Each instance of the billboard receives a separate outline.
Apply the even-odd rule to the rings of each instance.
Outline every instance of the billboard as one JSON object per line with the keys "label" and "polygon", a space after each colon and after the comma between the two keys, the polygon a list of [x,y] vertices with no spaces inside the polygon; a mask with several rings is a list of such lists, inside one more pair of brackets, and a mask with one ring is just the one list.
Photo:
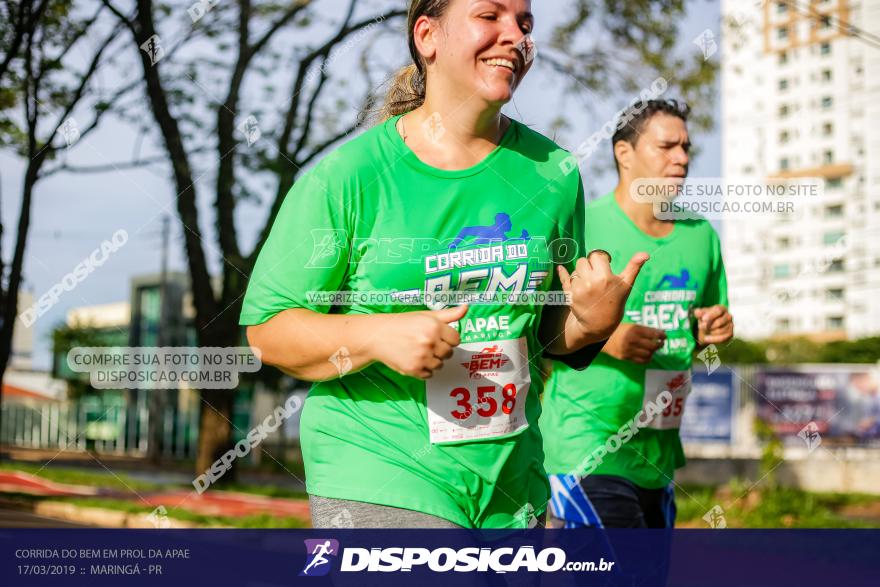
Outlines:
{"label": "billboard", "polygon": [[683,442],[699,443],[710,442],[719,442],[730,443],[732,439],[736,397],[734,375],[729,369],[711,371],[694,370],[692,374],[692,388],[687,400],[680,431]]}
{"label": "billboard", "polygon": [[799,366],[776,369],[761,369],[756,373],[755,386],[758,417],[771,426],[777,434],[783,437],[797,436],[800,431],[809,426],[828,440],[835,441],[840,444],[880,444],[880,390],[876,368],[859,366]]}

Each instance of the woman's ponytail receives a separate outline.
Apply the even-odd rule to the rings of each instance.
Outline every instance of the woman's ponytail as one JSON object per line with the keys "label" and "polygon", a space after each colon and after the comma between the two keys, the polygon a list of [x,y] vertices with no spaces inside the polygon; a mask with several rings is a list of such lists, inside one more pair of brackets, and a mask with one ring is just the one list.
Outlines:
{"label": "woman's ponytail", "polygon": [[391,117],[411,111],[419,107],[425,101],[425,82],[424,75],[415,64],[410,64],[397,71],[392,79],[381,110],[380,119],[384,121]]}
{"label": "woman's ponytail", "polygon": [[414,35],[414,25],[421,16],[426,16],[430,18],[440,18],[446,12],[450,0],[413,0],[410,5],[407,18],[408,36],[408,46],[413,63],[398,70],[391,81],[378,117],[381,122],[393,116],[411,111],[422,105],[425,99],[426,85],[426,72],[424,64],[415,44]]}

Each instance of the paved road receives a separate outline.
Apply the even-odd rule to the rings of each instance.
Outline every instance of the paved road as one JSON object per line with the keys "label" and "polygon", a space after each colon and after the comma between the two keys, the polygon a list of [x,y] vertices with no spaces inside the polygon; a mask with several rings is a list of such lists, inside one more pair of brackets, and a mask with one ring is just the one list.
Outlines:
{"label": "paved road", "polygon": [[24,511],[0,509],[0,528],[84,528],[89,526],[54,519],[36,515]]}

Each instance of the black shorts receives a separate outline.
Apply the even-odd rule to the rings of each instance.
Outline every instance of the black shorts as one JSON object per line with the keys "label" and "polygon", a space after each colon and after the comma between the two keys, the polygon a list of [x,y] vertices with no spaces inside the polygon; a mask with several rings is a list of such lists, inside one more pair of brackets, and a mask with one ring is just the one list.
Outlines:
{"label": "black shorts", "polygon": [[550,475],[552,497],[550,502],[549,527],[556,528],[597,527],[614,528],[673,528],[676,514],[673,485],[658,489],[641,488],[625,478],[606,475],[589,475],[579,480],[570,475]]}

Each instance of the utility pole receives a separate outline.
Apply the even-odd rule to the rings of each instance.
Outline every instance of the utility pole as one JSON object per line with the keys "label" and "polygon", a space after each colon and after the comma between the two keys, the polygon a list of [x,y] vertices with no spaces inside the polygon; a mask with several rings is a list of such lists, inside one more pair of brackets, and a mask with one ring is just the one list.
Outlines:
{"label": "utility pole", "polygon": [[162,216],[162,239],[160,269],[160,298],[159,327],[157,333],[157,342],[158,346],[164,346],[166,337],[165,335],[167,314],[166,308],[167,286],[167,269],[170,217],[166,214]]}
{"label": "utility pole", "polygon": [[[161,348],[167,344],[168,317],[167,308],[167,270],[170,218],[166,213],[161,220],[162,224],[161,235],[162,240],[160,264],[159,299],[159,310],[156,346]],[[166,404],[165,400],[168,390],[154,389],[149,391],[150,397],[150,415],[148,429],[149,444],[148,449],[148,457],[152,463],[158,464],[161,458],[161,446],[163,422]]]}

